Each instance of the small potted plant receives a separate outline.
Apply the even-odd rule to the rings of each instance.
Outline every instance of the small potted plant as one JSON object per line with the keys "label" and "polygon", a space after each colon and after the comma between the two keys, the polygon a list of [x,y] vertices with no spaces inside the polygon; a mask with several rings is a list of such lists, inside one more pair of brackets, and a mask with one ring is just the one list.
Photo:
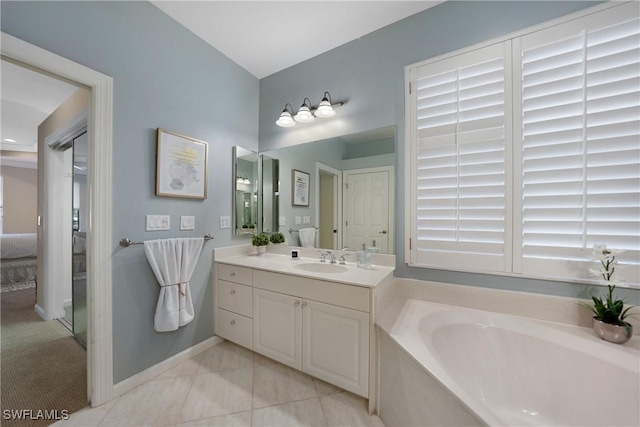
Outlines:
{"label": "small potted plant", "polygon": [[269,238],[269,239],[271,243],[276,244],[284,243],[285,242],[285,238],[283,233],[277,231],[272,233],[271,234]]}
{"label": "small potted plant", "polygon": [[255,234],[252,238],[252,245],[256,247],[258,255],[262,254],[266,252],[266,247],[269,243],[269,238],[270,237],[265,234],[261,233],[259,234]]}
{"label": "small potted plant", "polygon": [[614,343],[622,344],[628,341],[632,335],[632,325],[625,321],[632,306],[624,308],[624,301],[614,296],[615,284],[620,282],[621,279],[614,279],[615,267],[617,265],[616,256],[620,251],[607,249],[606,245],[594,245],[593,259],[599,262],[599,268],[589,270],[592,275],[603,278],[599,283],[607,285],[608,289],[608,293],[605,298],[592,296],[593,305],[586,305],[594,314],[593,327],[598,336],[604,340]]}

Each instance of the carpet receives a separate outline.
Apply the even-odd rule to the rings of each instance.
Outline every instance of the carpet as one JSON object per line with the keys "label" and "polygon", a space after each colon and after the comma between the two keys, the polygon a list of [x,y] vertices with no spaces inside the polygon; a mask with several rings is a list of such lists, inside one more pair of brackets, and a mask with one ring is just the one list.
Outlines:
{"label": "carpet", "polygon": [[36,426],[47,426],[87,405],[86,351],[58,321],[43,321],[33,310],[35,302],[35,288],[0,293],[1,304],[0,357],[0,387],[1,425],[9,427]]}

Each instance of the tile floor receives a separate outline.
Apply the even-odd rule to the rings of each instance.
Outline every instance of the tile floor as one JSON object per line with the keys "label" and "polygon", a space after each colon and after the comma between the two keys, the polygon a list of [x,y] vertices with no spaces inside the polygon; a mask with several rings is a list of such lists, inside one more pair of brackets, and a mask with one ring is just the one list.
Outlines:
{"label": "tile floor", "polygon": [[96,408],[86,408],[71,415],[70,419],[56,423],[55,427],[80,426],[214,426],[360,426],[385,427],[378,417],[368,415],[366,400],[231,343],[226,341],[200,354],[106,404]]}

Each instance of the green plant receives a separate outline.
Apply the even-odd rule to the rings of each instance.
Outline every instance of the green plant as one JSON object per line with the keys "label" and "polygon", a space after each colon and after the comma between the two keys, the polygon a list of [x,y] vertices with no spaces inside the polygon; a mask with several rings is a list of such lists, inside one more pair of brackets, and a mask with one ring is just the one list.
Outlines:
{"label": "green plant", "polygon": [[269,244],[269,238],[266,234],[260,233],[261,234],[257,234],[252,237],[252,245],[255,246],[265,246]]}
{"label": "green plant", "polygon": [[608,293],[605,300],[600,297],[592,296],[593,305],[586,305],[595,314],[594,318],[605,323],[622,326],[630,326],[625,320],[631,307],[624,309],[624,301],[616,298],[613,295],[615,285],[608,285]]}
{"label": "green plant", "polygon": [[285,238],[282,232],[272,232],[269,238],[270,242],[275,244],[279,243],[283,243],[285,242]]}

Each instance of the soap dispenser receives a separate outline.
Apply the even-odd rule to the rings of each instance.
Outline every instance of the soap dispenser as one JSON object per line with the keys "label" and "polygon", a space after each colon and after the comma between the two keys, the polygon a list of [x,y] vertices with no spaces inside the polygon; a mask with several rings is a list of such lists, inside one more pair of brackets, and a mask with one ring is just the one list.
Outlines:
{"label": "soap dispenser", "polygon": [[366,250],[370,253],[380,253],[380,248],[376,246],[376,240],[373,240],[372,244],[373,245]]}
{"label": "soap dispenser", "polygon": [[367,252],[366,244],[362,243],[362,250],[357,252],[357,264],[356,262],[357,267],[365,269],[370,269],[371,267],[371,257],[368,251]]}

